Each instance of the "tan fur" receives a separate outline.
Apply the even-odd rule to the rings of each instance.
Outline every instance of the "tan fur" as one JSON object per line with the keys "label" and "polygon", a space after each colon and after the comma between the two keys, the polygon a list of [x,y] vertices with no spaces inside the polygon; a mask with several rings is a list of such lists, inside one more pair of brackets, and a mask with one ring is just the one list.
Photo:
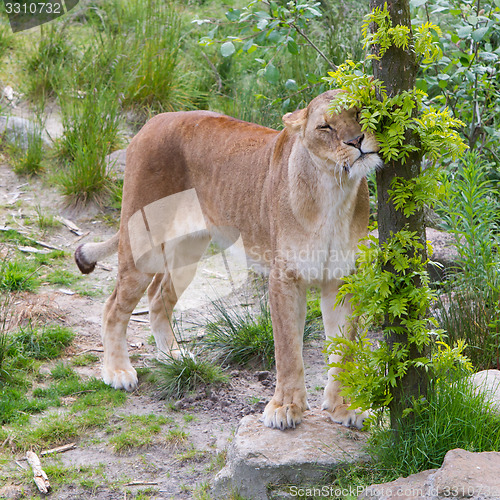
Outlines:
{"label": "tan fur", "polygon": [[[133,214],[157,200],[195,188],[208,229],[224,227],[236,228],[241,235],[250,261],[268,272],[270,304],[275,340],[277,379],[275,394],[264,411],[264,424],[282,429],[299,424],[307,405],[302,354],[302,338],[306,309],[306,290],[310,285],[322,288],[322,307],[327,338],[350,333],[343,330],[350,307],[348,302],[334,310],[335,298],[343,276],[353,271],[358,240],[366,233],[369,211],[368,192],[365,174],[379,164],[378,145],[372,136],[363,136],[353,109],[331,117],[327,109],[336,92],[330,91],[315,98],[307,108],[284,116],[285,129],[281,132],[214,113],[201,111],[160,114],[149,121],[132,141],[128,148],[119,239],[119,267],[116,288],[106,304],[103,319],[104,381],[114,387],[131,390],[136,387],[137,377],[128,357],[125,335],[130,315],[148,286],[152,330],[160,351],[180,352],[170,328],[171,314],[181,290],[173,287],[169,272],[153,274],[141,273],[135,265],[130,244],[128,223]],[[346,409],[338,383],[331,377],[338,371],[331,368],[323,408],[329,412],[333,420],[344,424],[361,426],[364,417]],[[86,268],[99,258],[99,247],[83,245],[77,253]],[[195,247],[201,256],[209,240],[209,235],[201,235]],[[106,241],[102,248],[103,256],[114,246]],[[195,275],[195,264],[190,267],[186,283]],[[332,129],[318,127],[328,124]]]}

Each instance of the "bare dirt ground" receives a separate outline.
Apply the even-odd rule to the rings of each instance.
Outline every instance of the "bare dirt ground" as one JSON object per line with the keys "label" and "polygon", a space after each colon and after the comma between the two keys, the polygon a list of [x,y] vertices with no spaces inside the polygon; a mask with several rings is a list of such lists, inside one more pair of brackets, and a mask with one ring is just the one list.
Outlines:
{"label": "bare dirt ground", "polygon": [[[260,381],[251,370],[233,370],[230,374],[230,384],[208,394],[202,393],[187,397],[180,401],[165,402],[156,396],[154,387],[142,380],[137,390],[128,397],[124,405],[116,408],[113,414],[114,424],[127,415],[162,415],[170,417],[174,426],[187,434],[187,439],[176,445],[167,444],[161,434],[156,436],[150,446],[122,453],[115,452],[109,442],[112,435],[108,430],[90,431],[76,441],[76,448],[51,458],[42,459],[44,464],[57,464],[64,468],[94,467],[97,472],[92,485],[83,488],[77,477],[60,485],[50,496],[57,499],[95,498],[100,499],[149,498],[210,498],[203,491],[223,464],[225,453],[241,417],[250,413],[260,413],[273,394],[275,378],[274,371]],[[116,231],[117,212],[98,210],[94,207],[76,210],[67,208],[57,190],[45,180],[18,177],[4,161],[0,163],[0,227],[11,227],[71,253],[80,242],[106,239]],[[76,333],[75,340],[65,355],[68,362],[76,355],[91,351],[102,359],[102,346],[100,336],[101,313],[106,298],[113,289],[117,263],[115,256],[105,262],[91,275],[82,278],[70,286],[43,285],[36,294],[25,292],[14,297],[14,317],[23,322],[23,314],[38,315],[42,321],[55,321],[72,328]],[[141,315],[128,326],[128,342],[134,365],[138,368],[153,367],[155,354],[146,315]],[[321,391],[326,378],[322,341],[317,340],[305,347],[306,379],[311,407],[319,406],[321,399]],[[19,495],[11,498],[37,498],[38,494],[28,472],[20,474],[20,468],[27,468],[26,462],[15,463],[15,454],[7,468],[12,477],[12,485]],[[36,218],[35,207],[44,213],[63,216],[78,225],[80,237],[63,225],[42,233],[33,222]],[[202,323],[208,319],[208,309],[198,308],[181,313],[185,338],[203,334]],[[83,377],[100,377],[100,361],[91,365],[74,368]],[[63,265],[76,274],[76,266],[69,258]],[[162,432],[168,432],[168,425],[162,428]],[[142,301],[138,308],[146,307]],[[59,411],[64,414],[64,405]]]}

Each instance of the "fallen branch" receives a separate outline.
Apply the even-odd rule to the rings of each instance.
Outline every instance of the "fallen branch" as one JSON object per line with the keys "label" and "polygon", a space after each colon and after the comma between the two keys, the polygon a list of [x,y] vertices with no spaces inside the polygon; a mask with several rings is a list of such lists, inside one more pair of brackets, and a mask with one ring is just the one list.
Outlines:
{"label": "fallen branch", "polygon": [[104,352],[104,349],[92,348],[88,349],[87,349],[76,354],[75,355],[75,356],[79,356],[89,352]]}
{"label": "fallen branch", "polygon": [[149,308],[140,308],[142,309],[137,309],[132,312],[132,315],[139,315],[148,314],[149,312]]}
{"label": "fallen branch", "polygon": [[76,443],[70,443],[65,445],[51,449],[43,451],[40,454],[43,456],[56,453],[62,453],[69,450],[77,448],[76,447]]}
{"label": "fallen branch", "polygon": [[59,215],[56,219],[59,221],[69,229],[72,233],[77,235],[78,236],[82,236],[83,233],[82,233],[80,229],[76,224],[69,220]]}
{"label": "fallen branch", "polygon": [[151,486],[158,485],[158,482],[139,481],[133,481],[126,484],[124,485],[127,486]]}
{"label": "fallen branch", "polygon": [[50,489],[50,484],[48,478],[46,474],[41,467],[40,461],[37,455],[31,451],[26,452],[26,458],[33,471],[35,483],[41,493],[47,494]]}
{"label": "fallen branch", "polygon": [[149,323],[149,320],[143,318],[137,317],[131,317],[131,321],[142,323]]}

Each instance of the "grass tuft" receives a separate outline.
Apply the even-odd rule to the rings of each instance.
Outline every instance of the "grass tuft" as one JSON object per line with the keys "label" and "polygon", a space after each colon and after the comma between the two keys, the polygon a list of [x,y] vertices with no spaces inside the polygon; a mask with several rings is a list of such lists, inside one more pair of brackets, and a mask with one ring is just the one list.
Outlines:
{"label": "grass tuft", "polygon": [[57,325],[50,325],[43,328],[39,329],[30,324],[26,327],[24,327],[12,336],[12,350],[11,355],[20,356],[42,360],[53,359],[59,357],[67,346],[69,346],[75,334],[68,328]]}
{"label": "grass tuft", "polygon": [[37,124],[32,131],[27,131],[27,142],[24,148],[19,144],[12,144],[7,149],[10,157],[13,170],[16,174],[31,176],[41,174],[45,169],[43,164],[44,156],[44,145],[42,137],[42,126]]}
{"label": "grass tuft", "polygon": [[[254,363],[268,369],[275,365],[274,341],[270,310],[267,301],[261,298],[259,311],[255,314],[249,305],[240,310],[221,300],[214,302],[216,320],[206,326],[207,335],[201,341],[202,345],[214,352],[219,362],[241,365],[246,365],[250,363]],[[317,316],[311,315],[306,320],[303,338],[305,342],[317,333]]]}
{"label": "grass tuft", "polygon": [[179,398],[188,393],[204,387],[228,383],[228,377],[220,366],[214,364],[206,359],[202,359],[188,355],[182,355],[178,358],[171,357],[165,362],[159,362],[155,370],[155,380],[159,390],[159,396],[166,399],[173,398]]}
{"label": "grass tuft", "polygon": [[0,290],[9,292],[28,291],[34,291],[39,287],[39,282],[36,276],[37,269],[34,267],[32,263],[25,260],[5,260],[0,263]]}

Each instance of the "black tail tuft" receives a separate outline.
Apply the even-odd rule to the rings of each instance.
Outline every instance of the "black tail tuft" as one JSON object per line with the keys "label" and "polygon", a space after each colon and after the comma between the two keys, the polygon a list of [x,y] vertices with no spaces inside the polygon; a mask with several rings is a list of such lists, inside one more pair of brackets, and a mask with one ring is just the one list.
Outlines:
{"label": "black tail tuft", "polygon": [[84,245],[80,245],[75,252],[75,261],[78,267],[83,274],[89,274],[94,271],[96,262],[88,262],[85,257],[84,253],[82,249]]}

